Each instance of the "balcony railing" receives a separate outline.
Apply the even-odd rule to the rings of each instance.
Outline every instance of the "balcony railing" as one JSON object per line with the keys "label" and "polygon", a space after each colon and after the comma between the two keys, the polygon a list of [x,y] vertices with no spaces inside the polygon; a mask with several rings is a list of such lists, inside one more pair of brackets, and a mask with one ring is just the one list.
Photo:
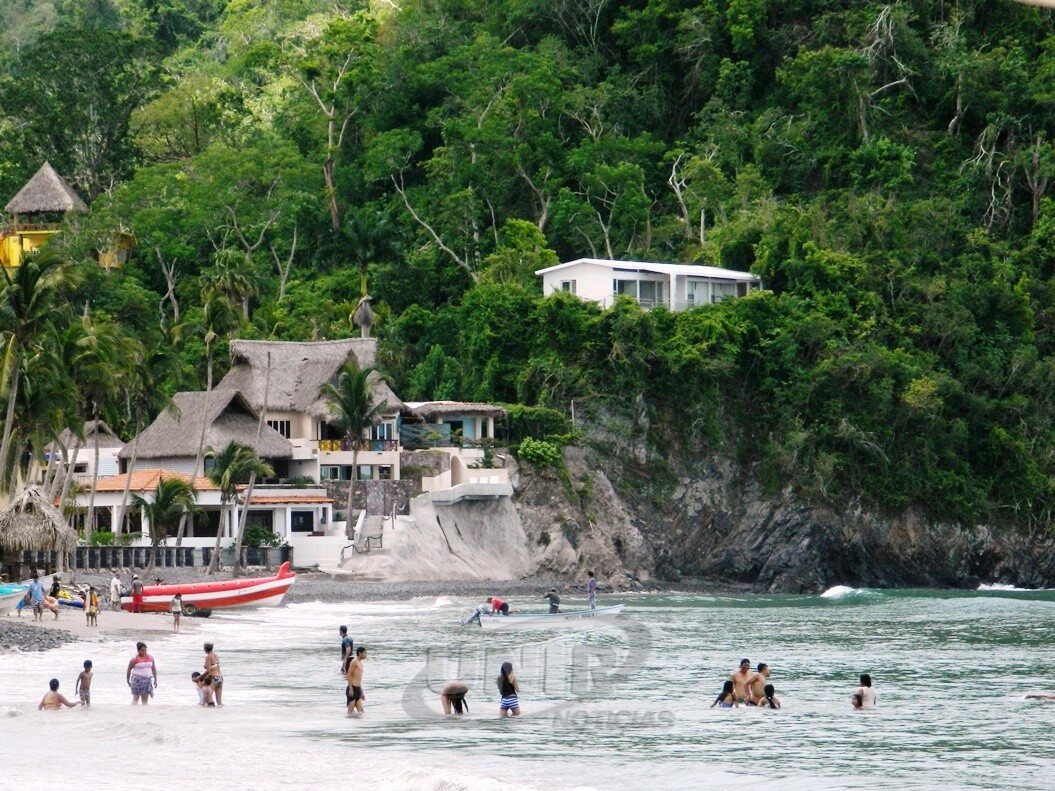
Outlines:
{"label": "balcony railing", "polygon": [[[366,439],[358,442],[358,450],[363,451],[382,452],[399,450],[399,441],[391,439]],[[356,449],[356,443],[348,439],[336,440],[319,440],[319,450],[323,452],[350,452]]]}

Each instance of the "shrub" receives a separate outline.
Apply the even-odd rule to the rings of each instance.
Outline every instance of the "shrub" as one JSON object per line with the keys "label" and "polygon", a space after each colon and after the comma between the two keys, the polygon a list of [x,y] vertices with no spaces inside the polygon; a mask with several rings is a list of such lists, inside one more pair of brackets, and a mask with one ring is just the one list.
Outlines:
{"label": "shrub", "polygon": [[250,525],[246,527],[243,538],[243,546],[248,547],[277,547],[280,543],[279,537],[269,529],[261,525]]}
{"label": "shrub", "polygon": [[545,440],[537,440],[530,437],[525,437],[520,444],[517,453],[519,458],[540,467],[555,466],[560,466],[564,460],[558,446]]}

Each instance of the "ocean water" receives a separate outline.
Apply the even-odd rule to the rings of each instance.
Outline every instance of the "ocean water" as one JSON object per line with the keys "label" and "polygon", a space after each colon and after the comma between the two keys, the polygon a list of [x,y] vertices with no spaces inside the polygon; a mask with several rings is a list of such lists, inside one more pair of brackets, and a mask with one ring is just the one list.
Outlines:
{"label": "ocean water", "polygon": [[[618,622],[588,629],[496,633],[460,626],[475,602],[452,598],[366,603],[319,602],[212,616],[196,632],[153,640],[148,646],[160,669],[157,694],[149,707],[132,706],[123,675],[137,639],[75,644],[44,654],[0,654],[0,789],[58,786],[86,789],[290,789],[344,787],[475,791],[479,789],[1051,789],[1055,703],[1024,701],[1025,693],[1055,692],[1055,593],[994,590],[973,592],[890,592],[840,588],[822,596],[605,596],[602,604],[627,604]],[[782,710],[709,709],[723,682],[742,657],[769,663]],[[366,717],[346,718],[337,629],[342,622],[369,652],[365,670]],[[91,658],[95,668],[92,708],[49,713],[35,710],[50,677],[58,677],[69,699],[82,661]],[[199,709],[189,673],[201,667],[203,641],[214,641],[226,676],[224,709]],[[512,661],[521,683],[522,718],[499,720],[495,676],[505,660]],[[451,677],[468,682],[471,716],[449,720],[440,715],[438,689]],[[876,712],[852,712],[849,700],[861,672],[871,672],[879,697]]]}

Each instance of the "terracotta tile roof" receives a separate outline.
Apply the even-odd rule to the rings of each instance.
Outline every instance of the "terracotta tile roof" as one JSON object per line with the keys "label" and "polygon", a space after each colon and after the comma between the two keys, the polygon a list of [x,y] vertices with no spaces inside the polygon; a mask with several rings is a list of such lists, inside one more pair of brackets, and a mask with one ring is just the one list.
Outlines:
{"label": "terracotta tile roof", "polygon": [[[178,478],[188,483],[192,483],[192,476],[187,474],[168,470],[152,469],[148,470],[137,470],[131,474],[131,484],[129,488],[131,492],[143,492],[155,490],[160,478]],[[125,473],[119,475],[99,478],[97,484],[97,492],[123,492],[129,475]],[[217,491],[218,487],[205,477],[196,477],[193,482],[194,488],[200,491]]]}
{"label": "terracotta tile roof", "polygon": [[334,502],[332,498],[323,496],[301,496],[297,495],[283,496],[258,496],[254,495],[251,499],[251,504],[324,504]]}

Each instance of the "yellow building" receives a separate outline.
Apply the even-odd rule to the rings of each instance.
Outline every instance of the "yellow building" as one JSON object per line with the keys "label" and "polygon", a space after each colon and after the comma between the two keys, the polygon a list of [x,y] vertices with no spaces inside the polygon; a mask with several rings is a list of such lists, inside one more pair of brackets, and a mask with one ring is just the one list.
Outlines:
{"label": "yellow building", "polygon": [[[85,203],[49,163],[45,162],[37,172],[7,204],[4,209],[11,217],[10,223],[0,225],[0,264],[7,267],[18,267],[25,256],[35,254],[54,236],[61,232],[62,216],[71,211],[85,212],[89,210]],[[119,266],[127,260],[129,250],[134,243],[132,235],[119,231],[111,248],[95,253],[99,263],[108,268]]]}

